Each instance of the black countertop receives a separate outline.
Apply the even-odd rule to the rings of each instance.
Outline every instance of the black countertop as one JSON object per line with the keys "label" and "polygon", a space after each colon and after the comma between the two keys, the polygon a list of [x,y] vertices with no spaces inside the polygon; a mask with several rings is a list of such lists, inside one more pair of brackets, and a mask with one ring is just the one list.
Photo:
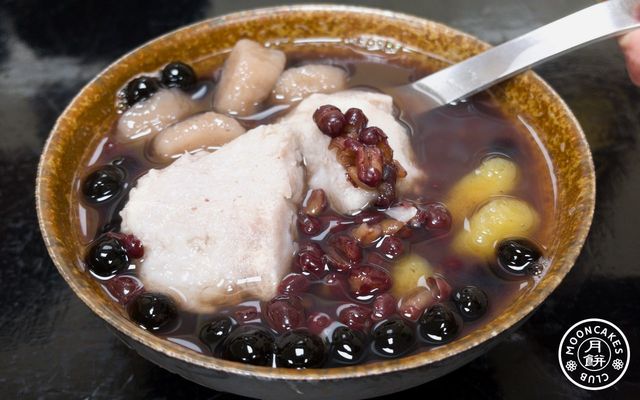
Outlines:
{"label": "black countertop", "polygon": [[[57,116],[80,88],[111,61],[149,39],[187,23],[241,9],[277,4],[281,1],[214,1],[190,0],[106,2],[79,0],[40,1],[36,0],[4,1],[0,5],[0,398],[89,399],[154,398],[229,399],[238,397],[218,392],[191,383],[148,362],[117,340],[100,320],[69,289],[49,259],[38,228],[34,202],[34,182],[40,150]],[[640,351],[640,245],[638,241],[640,192],[640,90],[629,83],[616,42],[611,40],[579,50],[536,69],[563,97],[585,129],[594,154],[598,178],[597,209],[589,238],[575,267],[560,286],[523,327],[484,356],[442,378],[401,394],[407,396],[489,399],[566,398],[636,398],[640,392],[640,358],[634,355],[625,377],[613,387],[594,393],[575,387],[562,375],[557,358],[558,344],[564,332],[577,321],[591,317],[604,318],[618,325],[626,333],[633,353]],[[592,3],[588,1],[570,0],[510,1],[506,0],[376,1],[348,2],[396,10],[438,20],[496,44]]]}

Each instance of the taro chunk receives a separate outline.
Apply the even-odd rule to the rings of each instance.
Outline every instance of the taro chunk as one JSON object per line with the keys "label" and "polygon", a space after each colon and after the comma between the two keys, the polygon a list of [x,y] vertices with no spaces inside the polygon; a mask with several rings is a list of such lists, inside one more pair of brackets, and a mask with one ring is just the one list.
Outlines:
{"label": "taro chunk", "polygon": [[158,134],[153,141],[153,156],[163,161],[168,161],[186,152],[192,152],[196,150],[215,147],[219,147],[232,140],[244,133],[245,129],[233,118],[213,112],[208,112],[196,115],[173,125]]}
{"label": "taro chunk", "polygon": [[280,75],[284,69],[286,58],[282,51],[268,49],[251,40],[243,39],[236,43],[225,63],[219,83],[214,98],[214,109],[219,112],[236,115],[248,115],[255,112],[259,104],[269,96]]}
{"label": "taro chunk", "polygon": [[131,190],[128,203],[121,212],[123,232],[134,233],[145,245],[145,258],[138,270],[146,290],[171,294],[180,302],[183,309],[198,312],[209,312],[224,304],[237,304],[246,297],[267,300],[276,295],[277,286],[288,271],[295,249],[293,239],[296,209],[302,200],[304,172],[301,155],[285,126],[263,125],[244,134],[212,153],[185,154],[165,168],[158,170],[153,169],[138,180],[136,187]]}
{"label": "taro chunk", "polygon": [[295,68],[291,68],[284,71],[278,80],[273,91],[273,98],[279,102],[290,102],[302,99],[313,93],[332,93],[346,89],[347,74],[343,69],[333,66],[317,64],[313,64]]}
{"label": "taro chunk", "polygon": [[205,110],[207,106],[206,101],[199,101],[193,100],[190,96],[179,89],[167,89],[159,91],[150,98],[135,104],[125,112],[120,118],[117,125],[117,136],[120,141],[129,141],[139,139],[159,132],[171,125],[182,120],[187,117]]}

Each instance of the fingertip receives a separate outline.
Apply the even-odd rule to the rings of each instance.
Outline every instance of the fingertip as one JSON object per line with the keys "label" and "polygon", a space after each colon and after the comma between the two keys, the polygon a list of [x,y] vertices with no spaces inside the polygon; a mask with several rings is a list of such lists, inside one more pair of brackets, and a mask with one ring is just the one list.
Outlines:
{"label": "fingertip", "polygon": [[635,85],[640,86],[640,53],[635,58],[631,58],[627,57],[627,66],[628,74],[631,80]]}
{"label": "fingertip", "polygon": [[636,30],[631,32],[630,32],[620,38],[619,43],[624,54],[629,76],[634,84],[640,86],[640,30]]}
{"label": "fingertip", "polygon": [[625,52],[630,51],[640,51],[640,29],[637,29],[626,34],[620,37],[619,42],[620,45]]}

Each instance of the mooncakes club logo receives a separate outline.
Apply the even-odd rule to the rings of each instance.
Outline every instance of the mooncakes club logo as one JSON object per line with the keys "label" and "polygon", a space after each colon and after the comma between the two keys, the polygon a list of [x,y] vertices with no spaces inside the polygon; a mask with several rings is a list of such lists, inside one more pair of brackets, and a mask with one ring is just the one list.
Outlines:
{"label": "mooncakes club logo", "polygon": [[630,350],[628,342],[622,331],[615,325],[605,320],[592,318],[581,321],[572,326],[564,335],[560,343],[558,354],[561,369],[567,378],[578,387],[589,390],[599,390],[607,388],[618,382],[626,372],[630,359]]}

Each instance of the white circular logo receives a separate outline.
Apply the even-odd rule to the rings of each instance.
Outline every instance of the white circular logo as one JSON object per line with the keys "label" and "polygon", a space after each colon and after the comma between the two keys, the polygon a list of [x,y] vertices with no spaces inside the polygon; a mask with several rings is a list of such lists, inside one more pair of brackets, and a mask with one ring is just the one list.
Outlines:
{"label": "white circular logo", "polygon": [[558,354],[560,366],[564,374],[572,383],[581,388],[589,390],[599,390],[607,388],[618,382],[627,370],[630,359],[630,350],[628,342],[622,331],[615,325],[605,320],[594,318],[582,320],[570,327],[564,335],[560,343]]}

